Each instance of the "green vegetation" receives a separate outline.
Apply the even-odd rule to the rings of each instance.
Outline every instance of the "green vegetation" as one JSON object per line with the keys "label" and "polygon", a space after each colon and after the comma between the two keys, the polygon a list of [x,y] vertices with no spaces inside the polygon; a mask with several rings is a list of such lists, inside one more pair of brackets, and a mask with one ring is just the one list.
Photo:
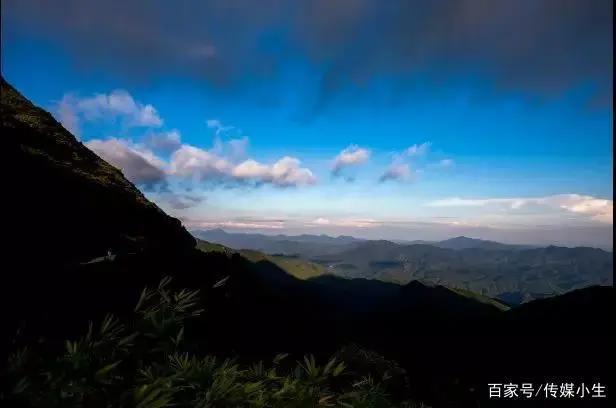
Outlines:
{"label": "green vegetation", "polygon": [[476,300],[483,303],[489,304],[495,306],[498,310],[506,311],[510,309],[510,307],[503,303],[497,300],[465,289],[448,287],[452,291],[462,296]]}
{"label": "green vegetation", "polygon": [[235,251],[229,248],[222,245],[201,240],[197,239],[197,249],[207,253],[220,253],[231,254],[235,252]]}
{"label": "green vegetation", "polygon": [[223,245],[197,239],[197,248],[202,251],[208,253],[224,253],[230,256],[235,253],[240,255],[251,262],[256,263],[264,261],[269,262],[277,266],[292,276],[304,280],[320,276],[326,274],[326,269],[322,266],[296,257],[281,255],[268,255],[258,251],[252,250],[234,250]]}
{"label": "green vegetation", "polygon": [[560,294],[576,289],[594,285],[613,285],[613,253],[594,248],[536,247],[503,244],[496,242],[460,237],[438,242],[394,242],[382,240],[362,240],[349,237],[330,237],[322,235],[304,235],[296,236],[228,233],[218,229],[192,232],[203,239],[237,249],[251,249],[270,254],[293,255],[296,259],[320,265],[326,273],[349,278],[367,278],[404,285],[415,280],[454,287],[500,299],[508,304],[515,305],[531,300]]}
{"label": "green vegetation", "polygon": [[[319,364],[313,356],[306,356],[298,362],[291,362],[288,355],[278,354],[269,365],[262,361],[241,366],[235,359],[194,352],[199,346],[185,339],[185,322],[202,314],[199,291],[170,289],[171,278],[164,278],[155,289],[144,289],[134,311],[134,319],[125,323],[110,315],[106,316],[98,326],[90,323],[86,335],[77,340],[66,340],[63,351],[39,353],[36,348],[25,348],[11,355],[8,364],[10,392],[0,397],[35,407],[233,407],[407,407],[424,406],[407,401],[394,403],[388,398],[387,383],[391,378],[400,379],[401,369],[379,356],[351,347],[343,350],[323,364]],[[349,360],[355,368],[359,360],[366,375],[349,369],[341,357]],[[380,378],[372,377],[375,372]]]}

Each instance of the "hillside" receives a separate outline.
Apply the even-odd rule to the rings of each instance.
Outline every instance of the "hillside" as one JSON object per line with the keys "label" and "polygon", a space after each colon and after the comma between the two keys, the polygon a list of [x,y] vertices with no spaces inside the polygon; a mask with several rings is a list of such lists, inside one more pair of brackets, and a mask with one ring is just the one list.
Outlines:
{"label": "hillside", "polygon": [[439,242],[405,243],[382,240],[343,240],[329,237],[330,244],[325,245],[291,236],[284,236],[280,242],[276,237],[257,234],[227,233],[221,230],[201,232],[217,242],[239,248],[246,246],[268,254],[280,253],[295,254],[299,258],[322,266],[328,273],[349,278],[366,278],[405,284],[414,280],[447,286],[461,293],[478,293],[514,305],[537,299],[562,294],[572,290],[595,285],[612,285],[613,253],[596,248],[534,247],[507,244],[464,237],[458,237]]}
{"label": "hillside", "polygon": [[317,258],[312,261],[330,265],[330,272],[350,277],[363,277],[405,283],[415,279],[448,285],[454,288],[480,293],[514,304],[532,299],[561,294],[571,290],[593,285],[612,285],[613,253],[593,248],[570,248],[554,247],[510,250],[475,248],[450,249],[429,245],[400,245],[378,241],[368,241],[353,249]]}
{"label": "hillside", "polygon": [[[44,237],[44,245],[38,247],[39,255],[38,259],[47,262],[66,262],[79,261],[103,255],[110,249],[114,252],[123,252],[159,248],[182,250],[193,248],[196,240],[181,226],[179,221],[167,215],[149,200],[114,167],[107,163],[87,148],[65,129],[48,113],[30,103],[2,78],[1,82],[1,125],[7,154],[15,164],[19,176],[9,181],[12,194],[19,200],[8,200],[13,214],[23,214],[15,228],[8,231],[16,250],[32,247],[33,235],[37,232]],[[22,261],[29,259],[20,252],[7,252]]]}
{"label": "hillside", "polygon": [[505,250],[509,249],[512,250],[529,248],[530,246],[504,244],[497,242],[486,240],[464,237],[465,236],[460,236],[437,242],[438,243],[433,244],[442,248],[453,249],[465,249],[474,248],[492,250]]}
{"label": "hillside", "polygon": [[229,255],[238,254],[244,258],[254,263],[265,261],[270,262],[283,270],[290,275],[300,279],[307,279],[323,275],[327,272],[323,266],[296,257],[280,255],[270,255],[254,250],[235,250],[224,246],[220,244],[215,244],[197,238],[197,248],[202,251],[208,253],[223,253]]}

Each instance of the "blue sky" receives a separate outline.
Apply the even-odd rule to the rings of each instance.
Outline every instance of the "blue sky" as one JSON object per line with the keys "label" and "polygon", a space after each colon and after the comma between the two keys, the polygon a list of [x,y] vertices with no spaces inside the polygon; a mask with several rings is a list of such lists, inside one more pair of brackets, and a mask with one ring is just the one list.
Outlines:
{"label": "blue sky", "polygon": [[[543,2],[520,2],[520,7],[500,3],[478,13],[472,1],[428,6],[418,1],[409,15],[403,3],[374,8],[356,0],[300,11],[280,6],[279,14],[253,10],[241,3],[221,10],[215,4],[193,9],[182,2],[175,11],[160,3],[125,2],[126,16],[146,6],[148,10],[125,20],[112,13],[113,2],[85,2],[81,9],[72,1],[66,0],[65,14],[46,9],[43,2],[3,3],[2,75],[26,96],[49,111],[94,151],[124,171],[151,199],[192,228],[222,228],[268,232],[349,234],[385,239],[438,239],[462,234],[504,241],[612,246],[612,118],[611,87],[611,2],[573,2],[572,13],[554,12]],[[523,17],[545,22],[546,30],[530,29],[529,39],[512,42],[493,27],[515,27]],[[453,34],[426,31],[416,12],[435,23],[453,16]],[[397,29],[375,31],[378,26]]]}

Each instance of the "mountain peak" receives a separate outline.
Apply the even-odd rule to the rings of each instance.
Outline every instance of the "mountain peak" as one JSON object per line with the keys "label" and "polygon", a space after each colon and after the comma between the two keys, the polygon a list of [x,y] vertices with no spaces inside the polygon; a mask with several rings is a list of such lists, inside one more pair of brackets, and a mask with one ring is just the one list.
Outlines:
{"label": "mountain peak", "polygon": [[19,205],[9,214],[20,214],[20,225],[8,235],[15,240],[16,247],[28,248],[32,246],[32,231],[43,231],[45,235],[54,237],[38,248],[41,260],[65,263],[89,257],[103,256],[110,248],[116,252],[142,250],[149,248],[165,248],[171,251],[195,247],[196,241],[182,226],[180,221],[165,214],[160,208],[150,201],[129,181],[123,176],[122,172],[99,157],[80,142],[47,112],[33,104],[2,78],[1,83],[1,123],[5,151],[18,165],[10,180],[12,191],[19,198]]}
{"label": "mountain peak", "polygon": [[452,238],[438,242],[437,245],[442,248],[453,249],[470,249],[474,248],[479,249],[512,249],[518,247],[513,245],[509,245],[497,242],[463,236],[458,236],[453,238]]}

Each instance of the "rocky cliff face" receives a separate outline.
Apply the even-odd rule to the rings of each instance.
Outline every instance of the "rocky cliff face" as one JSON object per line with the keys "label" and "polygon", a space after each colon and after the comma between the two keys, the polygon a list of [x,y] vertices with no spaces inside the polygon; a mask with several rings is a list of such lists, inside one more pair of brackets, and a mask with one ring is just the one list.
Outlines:
{"label": "rocky cliff face", "polygon": [[[11,211],[7,233],[15,250],[8,255],[19,257],[20,262],[38,262],[62,264],[85,261],[90,258],[105,255],[110,248],[114,252],[136,252],[163,248],[167,251],[178,251],[194,248],[195,241],[178,220],[167,215],[140,192],[120,171],[97,156],[58,123],[49,113],[32,104],[2,78],[1,83],[1,124],[3,149],[9,158],[8,174],[5,174],[6,200]],[[37,253],[33,260],[29,253]]]}

